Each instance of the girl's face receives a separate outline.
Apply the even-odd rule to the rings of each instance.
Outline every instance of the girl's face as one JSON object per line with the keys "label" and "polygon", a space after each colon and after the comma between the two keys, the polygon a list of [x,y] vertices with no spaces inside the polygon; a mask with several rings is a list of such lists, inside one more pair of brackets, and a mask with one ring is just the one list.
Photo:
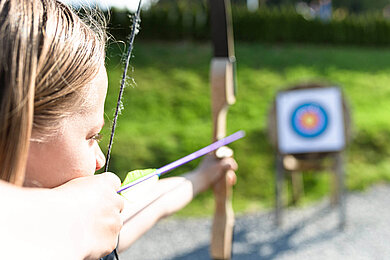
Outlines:
{"label": "girl's face", "polygon": [[107,89],[107,75],[106,70],[103,65],[98,74],[90,84],[89,88],[86,95],[86,104],[87,108],[86,112],[78,113],[64,119],[57,134],[46,141],[42,142],[31,141],[30,146],[27,164],[25,182],[25,186],[36,186],[50,188],[58,186],[75,178],[84,176],[93,175],[95,171],[103,167],[105,163],[105,158],[98,144],[99,133],[104,125],[104,105]]}

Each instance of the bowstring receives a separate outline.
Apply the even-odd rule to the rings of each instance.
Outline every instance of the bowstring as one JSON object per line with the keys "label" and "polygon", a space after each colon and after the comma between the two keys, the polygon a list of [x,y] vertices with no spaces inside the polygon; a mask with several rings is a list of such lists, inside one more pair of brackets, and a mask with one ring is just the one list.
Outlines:
{"label": "bowstring", "polygon": [[129,45],[128,50],[126,55],[126,59],[124,71],[122,77],[119,93],[116,108],[112,126],[109,144],[107,153],[106,158],[106,162],[104,170],[106,173],[108,170],[111,153],[115,131],[117,123],[117,121],[120,109],[122,103],[121,102],[126,81],[127,73],[131,57],[135,36],[137,33],[140,20],[140,16],[141,4],[142,0],[140,0],[138,5],[137,10],[133,18],[132,28],[129,41]]}
{"label": "bowstring", "polygon": [[[116,108],[112,126],[109,144],[107,153],[106,158],[106,162],[104,170],[106,173],[108,170],[111,153],[117,122],[118,117],[121,106],[121,102],[126,81],[127,73],[130,62],[135,36],[138,32],[139,28],[140,16],[141,4],[142,0],[140,0],[138,5],[137,10],[134,16],[129,41],[129,45],[128,50],[126,55],[126,59],[124,71],[122,77]],[[119,258],[117,250],[119,242],[119,234],[118,236],[118,242],[116,247],[113,252],[116,259],[119,260]]]}

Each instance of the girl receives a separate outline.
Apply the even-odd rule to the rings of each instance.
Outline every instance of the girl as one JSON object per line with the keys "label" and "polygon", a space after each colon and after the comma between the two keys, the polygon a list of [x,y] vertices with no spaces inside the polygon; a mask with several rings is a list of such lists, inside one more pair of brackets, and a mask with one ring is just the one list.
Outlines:
{"label": "girl", "polygon": [[[95,139],[95,134],[86,137],[87,146],[80,141],[82,154],[88,154],[89,165],[93,156],[92,152],[96,153],[93,169],[77,167],[72,164],[55,167],[45,157],[44,148],[66,130],[63,123],[72,114],[82,114],[88,108],[85,100],[86,90],[92,89],[89,84],[96,76],[104,60],[104,35],[94,32],[84,24],[66,7],[54,1],[8,0],[0,0],[0,178],[0,204],[2,210],[0,216],[0,246],[3,258],[16,259],[38,258],[45,259],[79,259],[87,257],[96,258],[111,251],[116,246],[118,233],[123,225],[120,212],[123,208],[123,200],[116,193],[121,181],[111,173],[75,179],[77,177],[92,175],[94,169],[102,163]],[[66,182],[68,183],[54,190],[38,189],[23,189],[16,187],[24,184],[28,186],[51,187],[58,186]],[[41,169],[45,169],[46,179],[34,178]],[[77,160],[78,146],[72,157],[67,158],[69,162]],[[52,161],[61,161],[63,155],[59,154]],[[66,177],[65,169],[70,169],[73,173]],[[18,186],[6,185],[6,181]],[[57,180],[52,179],[57,174]],[[77,109],[82,105],[83,109]]]}
{"label": "girl", "polygon": [[[107,90],[107,75],[104,65],[106,39],[103,30],[92,23],[88,25],[64,5],[54,0],[0,0],[0,84],[1,88],[0,111],[0,145],[1,179],[19,185],[30,187],[50,188],[58,194],[65,194],[72,191],[75,184],[90,181],[95,172],[105,164],[104,157],[97,142],[100,137],[99,133],[104,123],[104,103]],[[116,193],[119,183],[108,173],[104,173],[102,178],[112,178],[110,185],[92,189],[100,199],[103,194],[109,198],[100,200],[109,205],[98,217],[89,218],[91,214],[79,215],[80,222],[88,226],[108,226],[111,234],[103,238],[103,231],[91,241],[86,241],[83,236],[90,239],[88,228],[77,230],[71,226],[66,237],[73,241],[71,237],[78,238],[72,247],[66,248],[68,258],[95,258],[103,256],[115,248],[117,234],[121,228],[119,250],[124,249],[150,228],[159,219],[176,211],[185,206],[198,193],[208,188],[219,180],[227,170],[236,168],[235,160],[228,158],[219,160],[208,157],[196,170],[182,177],[169,178],[159,181],[142,201],[124,208],[122,199]],[[39,244],[40,236],[52,236],[55,232],[48,234],[38,233],[38,249],[50,248],[51,244]],[[82,203],[83,211],[96,212],[94,204]],[[103,243],[107,244],[103,250],[96,249]],[[231,185],[235,182],[235,176],[230,176]],[[57,251],[56,259],[65,255]],[[31,227],[26,233],[38,231]],[[56,203],[69,203],[69,201],[61,200]],[[79,192],[80,199],[84,201],[83,194]]]}

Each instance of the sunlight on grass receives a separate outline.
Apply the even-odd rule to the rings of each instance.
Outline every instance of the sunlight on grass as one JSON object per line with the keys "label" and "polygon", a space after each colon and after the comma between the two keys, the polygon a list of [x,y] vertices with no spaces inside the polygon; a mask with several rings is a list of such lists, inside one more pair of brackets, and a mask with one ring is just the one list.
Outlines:
{"label": "sunlight on grass", "polygon": [[[363,189],[374,183],[390,180],[390,122],[388,115],[390,108],[390,49],[355,48],[319,46],[298,46],[292,45],[278,46],[236,43],[238,84],[237,103],[230,108],[228,116],[228,134],[243,128],[247,133],[246,138],[230,145],[235,151],[235,156],[240,166],[238,173],[238,182],[234,190],[235,197],[234,206],[238,212],[247,212],[272,207],[274,199],[274,152],[267,139],[266,129],[267,115],[274,97],[278,90],[306,81],[325,81],[341,87],[351,108],[353,125],[353,141],[347,151],[347,183],[349,189]],[[134,78],[136,85],[126,87],[124,98],[124,109],[119,120],[116,139],[113,149],[111,170],[122,177],[130,170],[162,166],[194,151],[210,143],[212,130],[211,121],[209,75],[209,66],[212,52],[209,44],[181,43],[159,43],[137,42],[132,63],[134,70],[130,76]],[[113,47],[109,50],[110,59],[107,63],[110,87],[106,104],[107,125],[103,131],[108,137],[108,128],[116,101],[121,69],[118,50]],[[303,204],[328,195],[329,185],[328,174],[305,176],[305,195]],[[179,215],[199,215],[210,214],[215,206],[210,192],[196,200]],[[197,162],[193,162],[176,170],[172,174],[180,174],[195,167]],[[102,146],[108,141],[107,137]]]}

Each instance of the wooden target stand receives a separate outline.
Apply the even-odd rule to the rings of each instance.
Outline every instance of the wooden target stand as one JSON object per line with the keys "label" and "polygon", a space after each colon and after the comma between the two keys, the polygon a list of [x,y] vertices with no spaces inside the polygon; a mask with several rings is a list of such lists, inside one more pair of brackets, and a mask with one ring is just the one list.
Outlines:
{"label": "wooden target stand", "polygon": [[[304,192],[303,177],[303,172],[308,171],[328,171],[331,175],[331,193],[330,200],[332,206],[338,206],[339,216],[339,224],[338,226],[341,231],[344,228],[346,221],[345,177],[344,162],[344,149],[338,151],[326,152],[294,153],[285,154],[280,151],[278,147],[277,120],[276,101],[275,99],[268,116],[268,133],[269,139],[274,147],[276,152],[275,157],[276,166],[275,175],[275,223],[279,228],[283,223],[283,209],[286,199],[284,189],[284,183],[286,176],[291,177],[292,197],[292,203],[296,204]],[[343,96],[342,99],[342,115],[344,126],[345,146],[350,142],[350,116],[349,109]],[[309,83],[295,86],[286,90],[314,89],[327,87],[332,85],[327,84]]]}

